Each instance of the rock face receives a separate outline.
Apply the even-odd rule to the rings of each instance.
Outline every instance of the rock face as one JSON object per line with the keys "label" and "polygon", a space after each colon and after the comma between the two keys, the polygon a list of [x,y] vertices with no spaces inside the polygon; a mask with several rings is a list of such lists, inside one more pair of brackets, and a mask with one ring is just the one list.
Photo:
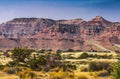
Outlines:
{"label": "rock face", "polygon": [[119,46],[117,47],[115,47],[116,43],[118,45],[120,45],[120,23],[118,22],[111,22],[106,20],[102,17],[100,16],[96,16],[96,17],[89,21],[85,21],[82,19],[64,20],[55,20],[40,18],[17,18],[2,24],[0,24],[0,49],[11,49],[15,47],[27,47],[37,49],[48,49],[59,50],[57,49],[64,50],[72,49],[77,50],[101,50],[105,51],[108,50],[119,50]]}

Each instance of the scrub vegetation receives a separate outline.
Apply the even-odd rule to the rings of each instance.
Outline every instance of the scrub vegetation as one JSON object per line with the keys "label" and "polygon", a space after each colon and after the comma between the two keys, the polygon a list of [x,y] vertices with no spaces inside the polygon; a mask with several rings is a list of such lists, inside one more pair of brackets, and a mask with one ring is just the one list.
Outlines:
{"label": "scrub vegetation", "polygon": [[36,50],[25,48],[15,48],[12,50],[10,50],[6,52],[1,51],[0,54],[0,75],[0,79],[119,79],[120,75],[120,66],[119,53],[113,52],[99,52],[86,52],[76,51],[71,49],[67,51],[64,51],[60,50],[54,51],[50,49],[46,50],[42,49],[40,50]]}

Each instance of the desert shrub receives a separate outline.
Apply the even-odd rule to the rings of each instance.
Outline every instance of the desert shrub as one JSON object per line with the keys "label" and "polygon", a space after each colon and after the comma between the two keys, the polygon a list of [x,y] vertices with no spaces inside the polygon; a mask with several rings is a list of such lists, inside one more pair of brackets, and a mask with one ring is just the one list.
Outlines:
{"label": "desert shrub", "polygon": [[14,66],[18,65],[17,61],[11,61],[7,63],[6,66],[10,67],[14,67]]}
{"label": "desert shrub", "polygon": [[109,73],[105,70],[98,72],[97,76],[103,77],[108,76],[109,76]]}
{"label": "desert shrub", "polygon": [[36,74],[29,70],[25,70],[20,72],[19,71],[18,75],[20,78],[21,79],[34,79],[35,75]]}
{"label": "desert shrub", "polygon": [[12,51],[12,57],[13,61],[17,61],[18,63],[21,62],[25,63],[25,59],[29,57],[33,51],[33,50],[26,48],[14,48]]}
{"label": "desert shrub", "polygon": [[27,62],[28,66],[32,69],[35,70],[41,70],[42,69],[42,65],[45,65],[46,63],[46,61],[45,56],[41,55],[41,56],[30,58]]}
{"label": "desert shrub", "polygon": [[67,59],[75,59],[75,57],[74,57],[70,54],[71,55],[67,55]]}
{"label": "desert shrub", "polygon": [[4,65],[0,64],[0,70],[3,70],[4,69]]}
{"label": "desert shrub", "polygon": [[16,74],[17,70],[17,68],[15,67],[4,67],[3,71],[9,74]]}
{"label": "desert shrub", "polygon": [[84,72],[89,71],[88,67],[84,67],[86,66],[80,68],[81,73],[82,72]]}
{"label": "desert shrub", "polygon": [[111,74],[112,75],[112,79],[119,79],[120,77],[120,61],[119,61],[113,64],[113,70]]}
{"label": "desert shrub", "polygon": [[120,51],[118,50],[115,51],[116,53],[120,53]]}
{"label": "desert shrub", "polygon": [[79,56],[81,57],[77,57],[80,59],[84,59],[89,57],[90,56],[86,53],[83,53]]}
{"label": "desert shrub", "polygon": [[67,68],[69,69],[76,70],[76,65],[72,64],[67,64]]}
{"label": "desert shrub", "polygon": [[108,59],[112,59],[113,57],[113,55],[108,55],[107,57]]}
{"label": "desert shrub", "polygon": [[75,52],[82,52],[82,50],[75,50]]}
{"label": "desert shrub", "polygon": [[16,73],[16,69],[14,68],[8,68],[10,69],[6,72],[9,74],[15,74]]}
{"label": "desert shrub", "polygon": [[47,49],[48,52],[51,52],[53,50],[51,49]]}
{"label": "desert shrub", "polygon": [[39,53],[45,53],[45,51],[46,50],[42,49],[37,52]]}
{"label": "desert shrub", "polygon": [[65,52],[74,52],[74,50],[73,49],[69,49]]}
{"label": "desert shrub", "polygon": [[89,65],[89,69],[90,71],[94,71],[107,70],[111,70],[111,68],[112,68],[110,63],[106,62],[90,62]]}
{"label": "desert shrub", "polygon": [[97,57],[97,54],[90,54],[89,57],[93,58]]}
{"label": "desert shrub", "polygon": [[61,50],[57,50],[56,53],[61,53],[63,51]]}
{"label": "desert shrub", "polygon": [[9,67],[4,67],[3,71],[5,72],[9,70]]}
{"label": "desert shrub", "polygon": [[95,57],[99,58],[110,59],[114,56],[110,55],[104,54],[106,55],[98,55]]}

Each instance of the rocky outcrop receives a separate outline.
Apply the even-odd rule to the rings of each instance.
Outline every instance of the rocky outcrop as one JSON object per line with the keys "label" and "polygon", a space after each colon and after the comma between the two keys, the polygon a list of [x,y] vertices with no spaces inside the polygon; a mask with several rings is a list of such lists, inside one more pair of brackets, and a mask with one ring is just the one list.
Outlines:
{"label": "rocky outcrop", "polygon": [[[113,44],[120,44],[120,23],[118,22],[111,22],[106,20],[102,17],[100,16],[96,16],[96,17],[89,21],[85,21],[82,19],[64,20],[55,20],[40,18],[17,18],[7,22],[0,25],[0,49],[10,49],[16,47],[27,47],[37,49],[51,49],[55,50],[59,49],[64,50],[72,49],[79,50],[98,50],[98,49],[102,50],[98,47],[102,46],[106,48],[107,49],[114,50]],[[97,46],[98,45],[100,46]]]}

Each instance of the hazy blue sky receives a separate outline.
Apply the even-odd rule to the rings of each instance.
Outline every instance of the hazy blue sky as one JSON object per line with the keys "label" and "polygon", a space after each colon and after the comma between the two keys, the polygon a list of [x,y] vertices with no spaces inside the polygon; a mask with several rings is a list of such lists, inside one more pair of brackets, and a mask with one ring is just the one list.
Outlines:
{"label": "hazy blue sky", "polygon": [[3,22],[10,20],[14,18],[25,17],[34,17],[43,18],[60,19],[66,19],[83,18],[85,20],[89,20],[98,15],[102,16],[107,19],[111,21],[119,21],[120,23],[120,0],[0,0],[0,23]]}

